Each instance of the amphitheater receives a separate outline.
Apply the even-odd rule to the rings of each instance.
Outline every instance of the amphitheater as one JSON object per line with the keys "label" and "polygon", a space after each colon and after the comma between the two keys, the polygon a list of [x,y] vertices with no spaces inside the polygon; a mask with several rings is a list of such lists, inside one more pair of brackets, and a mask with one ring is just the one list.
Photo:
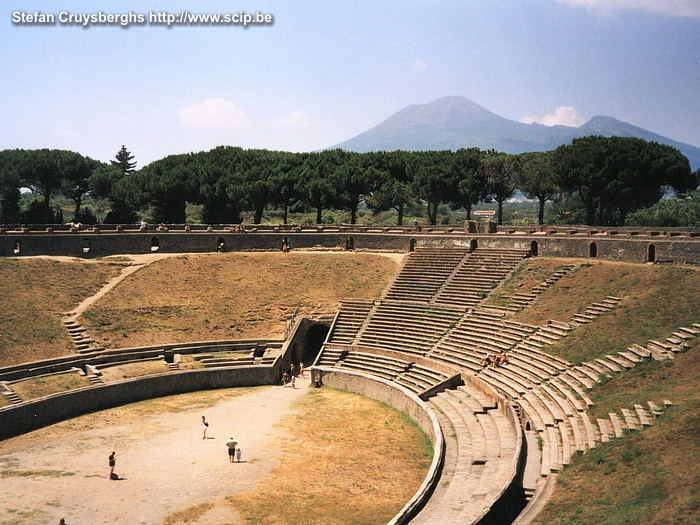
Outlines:
{"label": "amphitheater", "polygon": [[[416,231],[405,228],[255,226],[240,234],[229,227],[169,225],[158,230],[115,225],[83,230],[47,226],[0,230],[0,255],[10,257],[42,255],[92,258],[123,254],[277,251],[284,242],[293,250],[392,252],[406,254],[393,278],[377,300],[343,300],[334,316],[313,318],[291,316],[283,339],[205,341],[120,349],[104,348],[79,322],[79,309],[67,313],[62,322],[75,343],[72,355],[0,368],[0,390],[9,403],[0,409],[0,439],[6,439],[84,414],[145,399],[186,392],[277,384],[290,363],[308,362],[311,386],[333,388],[358,393],[397,408],[415,421],[431,440],[434,457],[422,485],[390,522],[424,524],[470,523],[525,524],[533,520],[550,498],[558,476],[575,457],[629,432],[642,431],[673,406],[672,399],[645,399],[601,417],[592,417],[590,393],[604,377],[611,377],[651,361],[672,360],[696,343],[700,323],[688,323],[656,338],[589,361],[574,363],[548,353],[548,347],[616,310],[626,298],[605,294],[571,317],[536,325],[513,320],[513,315],[526,310],[582,263],[563,264],[534,287],[513,293],[505,306],[486,301],[530,258],[540,256],[695,266],[700,263],[700,234],[691,231],[570,228],[497,229],[492,223],[469,223],[462,229],[435,227]],[[13,390],[13,383],[33,377],[67,373],[88,377],[91,385],[26,401]],[[164,371],[143,377],[106,382],[101,377],[112,365],[138,362],[159,362]],[[506,366],[483,367],[483,357],[503,352],[510,356]],[[179,366],[185,361],[199,361],[203,366],[195,370]],[[248,352],[244,357],[220,357],[234,351]]]}

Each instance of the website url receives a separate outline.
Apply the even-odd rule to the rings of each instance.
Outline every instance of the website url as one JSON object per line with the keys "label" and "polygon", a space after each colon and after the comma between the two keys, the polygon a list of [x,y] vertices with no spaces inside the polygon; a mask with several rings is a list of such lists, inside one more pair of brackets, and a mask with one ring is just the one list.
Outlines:
{"label": "website url", "polygon": [[246,28],[250,26],[274,24],[274,15],[259,12],[251,13],[244,12],[230,13],[192,13],[188,11],[173,13],[163,11],[143,13],[106,13],[102,12],[92,13],[72,13],[65,11],[58,13],[51,13],[15,11],[12,14],[12,23],[16,25],[51,25],[76,26],[86,28],[93,26],[119,26],[123,27],[153,25],[170,28],[174,26],[241,26]]}

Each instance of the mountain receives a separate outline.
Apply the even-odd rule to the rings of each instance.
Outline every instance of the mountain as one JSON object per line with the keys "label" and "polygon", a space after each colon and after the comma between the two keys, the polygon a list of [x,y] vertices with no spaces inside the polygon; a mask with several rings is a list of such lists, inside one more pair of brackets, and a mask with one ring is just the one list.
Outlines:
{"label": "mountain", "polygon": [[669,145],[678,149],[688,158],[693,170],[700,168],[700,148],[679,142],[607,116],[596,116],[580,127],[562,126],[545,126],[537,123],[527,124],[503,118],[464,97],[453,96],[438,99],[426,104],[409,106],[401,110],[371,129],[333,147],[357,152],[402,150],[436,150],[475,147],[513,153],[551,150],[561,145],[570,143],[574,138],[591,135],[636,137]]}

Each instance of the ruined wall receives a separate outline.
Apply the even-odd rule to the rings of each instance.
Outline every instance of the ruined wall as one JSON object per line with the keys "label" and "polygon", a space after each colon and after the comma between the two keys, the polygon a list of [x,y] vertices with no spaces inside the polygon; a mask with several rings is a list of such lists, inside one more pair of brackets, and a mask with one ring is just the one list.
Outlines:
{"label": "ruined wall", "polygon": [[123,254],[168,253],[188,252],[193,253],[216,252],[221,242],[225,251],[278,251],[286,239],[291,249],[390,251],[407,252],[421,245],[451,245],[526,250],[542,256],[597,258],[633,262],[666,262],[700,264],[700,237],[694,233],[586,231],[577,230],[557,232],[500,232],[488,234],[475,234],[447,229],[417,232],[403,230],[359,228],[355,230],[336,228],[292,228],[284,230],[269,228],[259,232],[235,233],[227,230],[157,231],[102,231],[58,232],[36,231],[0,231],[0,256],[58,255],[80,257],[99,257]]}

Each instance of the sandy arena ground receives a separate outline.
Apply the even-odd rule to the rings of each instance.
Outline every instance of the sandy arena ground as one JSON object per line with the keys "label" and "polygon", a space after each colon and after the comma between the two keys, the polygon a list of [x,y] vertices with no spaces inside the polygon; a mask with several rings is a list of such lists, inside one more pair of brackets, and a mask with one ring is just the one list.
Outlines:
{"label": "sandy arena ground", "polygon": [[[272,469],[280,452],[276,445],[284,438],[283,431],[275,426],[283,417],[293,415],[292,403],[308,390],[309,380],[299,379],[295,389],[278,386],[261,387],[253,392],[220,400],[215,405],[205,408],[195,401],[175,412],[142,416],[129,414],[110,417],[110,411],[85,416],[8,440],[0,443],[0,525],[56,524],[64,516],[68,525],[116,524],[162,524],[165,516],[175,511],[235,493],[248,491]],[[238,523],[238,517],[217,507],[203,516],[198,523],[210,525]],[[230,464],[225,443],[233,435],[242,450],[242,463]],[[109,481],[108,456],[113,449],[118,454],[115,472],[125,479],[118,481]],[[206,439],[202,440],[201,415],[206,416],[210,424]],[[124,414],[124,407],[115,410]]]}

